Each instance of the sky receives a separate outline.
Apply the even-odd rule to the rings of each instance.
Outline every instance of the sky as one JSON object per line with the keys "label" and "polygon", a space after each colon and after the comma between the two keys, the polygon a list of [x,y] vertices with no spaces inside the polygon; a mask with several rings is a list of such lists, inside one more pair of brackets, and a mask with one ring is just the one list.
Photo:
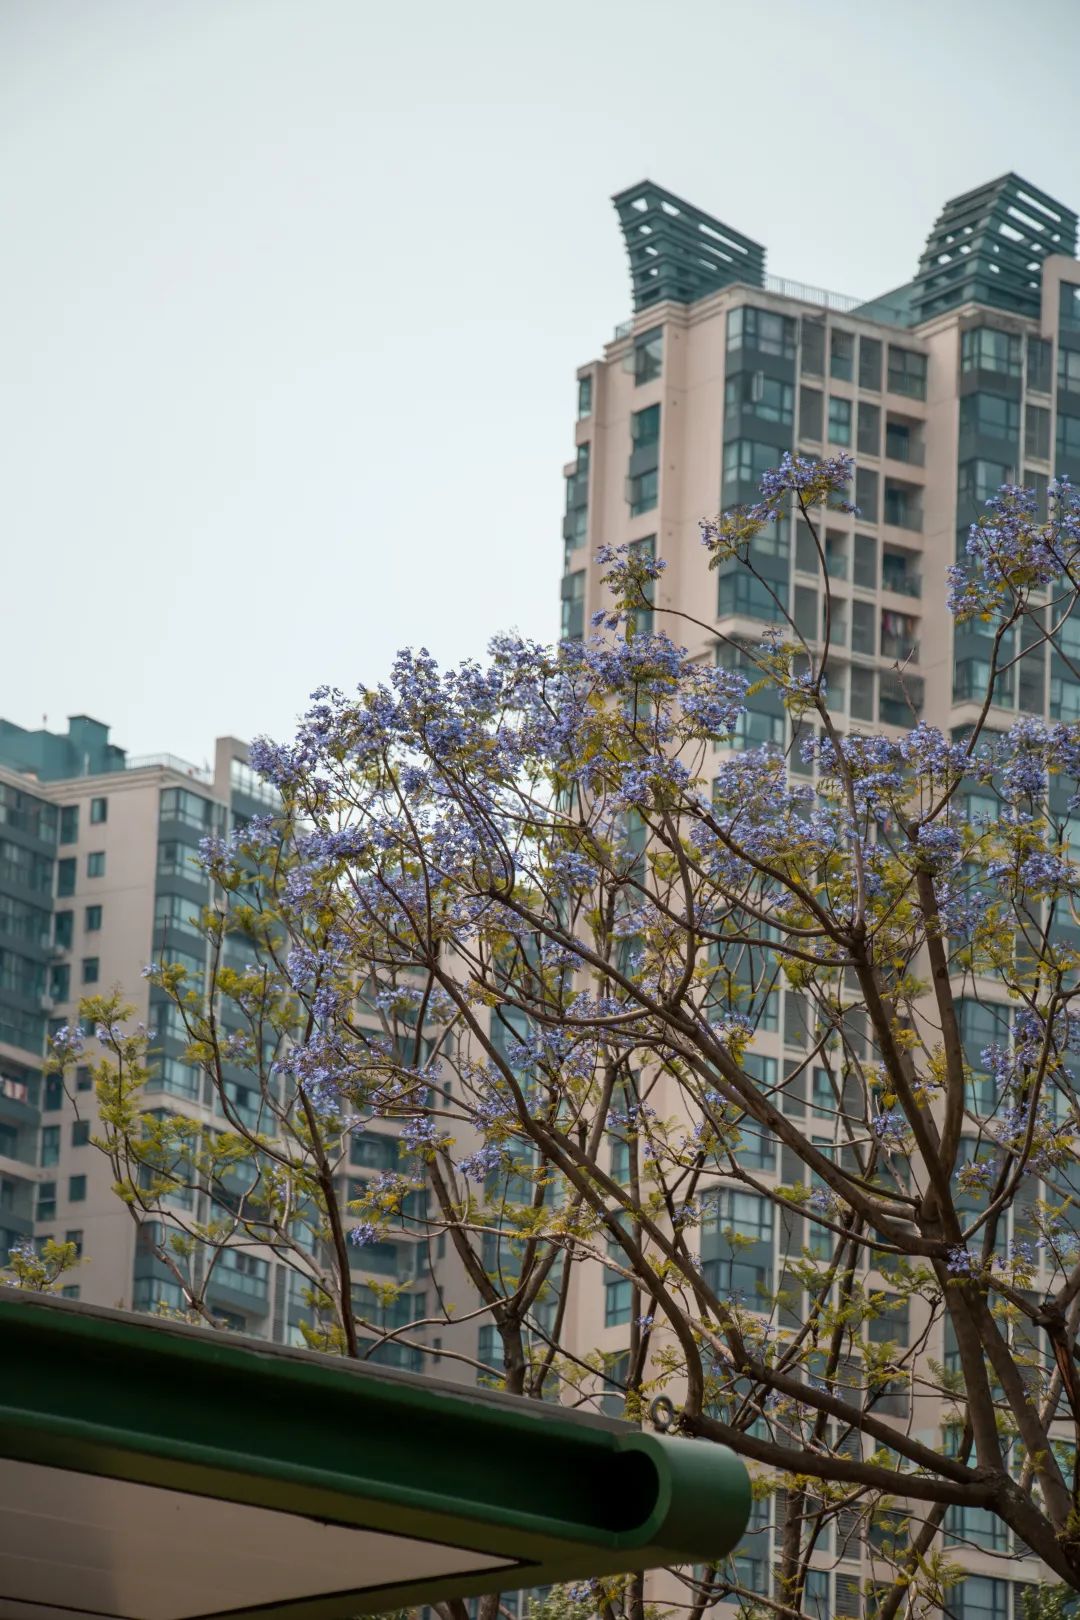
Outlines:
{"label": "sky", "polygon": [[512,629],[545,641],[557,635],[564,463],[572,456],[576,368],[595,357],[630,310],[629,276],[610,195],[647,176],[767,246],[770,272],[867,298],[909,279],[942,201],[1010,169],[1080,209],[1080,145],[1075,138],[1075,0],[908,0],[902,9],[873,0],[456,0],[0,0],[0,536],[4,606],[0,636],[0,715],[30,727],[91,713],[134,755],[167,751],[203,764],[217,735],[288,737],[316,685],[353,689],[385,679],[397,647],[426,645],[442,664],[482,655],[491,634]]}

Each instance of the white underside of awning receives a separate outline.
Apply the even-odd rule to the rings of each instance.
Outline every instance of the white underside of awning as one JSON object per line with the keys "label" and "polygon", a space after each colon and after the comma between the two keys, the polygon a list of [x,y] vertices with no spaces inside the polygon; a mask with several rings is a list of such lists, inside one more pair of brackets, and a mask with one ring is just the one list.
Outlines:
{"label": "white underside of awning", "polygon": [[29,1463],[0,1459],[0,1616],[7,1620],[179,1620],[316,1596],[510,1567],[512,1562],[462,1548],[323,1523],[297,1515]]}

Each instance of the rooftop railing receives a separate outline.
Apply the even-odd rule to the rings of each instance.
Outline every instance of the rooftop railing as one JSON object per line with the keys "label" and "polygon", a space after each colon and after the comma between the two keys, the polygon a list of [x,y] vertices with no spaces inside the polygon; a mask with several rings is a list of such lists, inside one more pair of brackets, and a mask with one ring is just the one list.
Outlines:
{"label": "rooftop railing", "polygon": [[154,768],[164,768],[206,784],[213,783],[213,771],[205,767],[199,767],[188,761],[168,753],[127,758],[125,769],[132,770]]}
{"label": "rooftop railing", "polygon": [[[762,286],[763,290],[802,302],[812,304],[834,313],[848,314],[862,306],[867,301],[857,296],[845,294],[766,273]],[[615,325],[613,341],[618,342],[630,336],[634,329],[634,319],[632,318]],[[752,292],[756,289],[748,284],[735,282],[732,286],[743,286]]]}
{"label": "rooftop railing", "polygon": [[836,313],[845,314],[851,312],[867,301],[862,298],[833,291],[772,275],[766,274],[764,284],[766,290],[793,299],[814,304]]}

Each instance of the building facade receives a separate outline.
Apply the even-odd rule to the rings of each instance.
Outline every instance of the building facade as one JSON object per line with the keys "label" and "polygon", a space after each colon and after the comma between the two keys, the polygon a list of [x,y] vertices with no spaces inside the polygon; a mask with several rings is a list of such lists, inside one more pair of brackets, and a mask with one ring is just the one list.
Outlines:
{"label": "building facade", "polygon": [[[200,921],[212,891],[198,858],[203,837],[225,834],[275,807],[277,795],[249,768],[247,746],[233,737],[216,740],[213,766],[198,767],[169,755],[133,759],[109,740],[108,727],[81,715],[70,720],[67,733],[32,732],[0,720],[0,1258],[17,1243],[74,1242],[81,1261],[64,1279],[63,1293],[90,1303],[142,1311],[183,1310],[183,1290],[155,1251],[158,1224],[147,1215],[138,1226],[114,1191],[112,1164],[93,1144],[98,1112],[90,1065],[98,1048],[88,1027],[86,1055],[72,1082],[42,1072],[51,1035],[78,1022],[81,998],[118,992],[152,1036],[144,1106],[155,1114],[185,1115],[212,1132],[233,1129],[219,1091],[199,1067],[184,1060],[190,1041],[177,1007],[144,974],[148,963],[181,963],[190,983],[206,983],[210,945]],[[424,1244],[411,1206],[395,1232],[350,1253],[357,1313],[388,1333],[423,1317],[437,1268],[441,1290],[462,1291],[462,1279],[444,1240]],[[301,1277],[269,1248],[236,1242],[218,1249],[206,1291],[206,1305],[224,1326],[283,1343],[304,1344],[300,1323],[313,1320]],[[343,1208],[362,1195],[366,1181],[398,1165],[398,1136],[391,1130],[367,1130],[344,1144],[334,1175]],[[438,1355],[444,1339],[438,1325],[410,1332],[407,1343],[389,1342],[374,1353],[381,1364],[472,1380],[473,1371]],[[249,1072],[225,1069],[223,1090],[234,1119],[255,1133],[274,1129]],[[245,937],[230,932],[223,943],[222,966],[242,971],[255,957]],[[213,1214],[203,1192],[184,1206],[187,1218],[204,1222]],[[470,1356],[487,1349],[474,1324],[465,1335]],[[402,1291],[391,1304],[379,1295],[387,1283]]]}
{"label": "building facade", "polygon": [[[78,1070],[73,1093],[41,1067],[50,1034],[77,1021],[80,998],[119,990],[139,1021],[156,1032],[148,1106],[192,1108],[209,1118],[215,1110],[201,1077],[182,1057],[188,1043],[172,1009],[142,974],[151,960],[175,959],[200,972],[207,945],[196,924],[209,897],[207,881],[197,865],[199,839],[267,809],[267,789],[248,767],[246,746],[232,738],[218,739],[213,768],[198,768],[169,755],[133,760],[108,740],[108,728],[86,717],[74,717],[63,735],[0,723],[0,1109],[0,1204],[6,1246],[29,1237],[75,1242],[82,1258],[65,1291],[96,1303],[139,1309],[180,1303],[113,1190],[110,1164],[91,1144],[97,1116],[89,1063]],[[274,1300],[270,1268],[262,1263],[235,1275],[222,1267],[215,1306],[238,1327],[269,1332]]]}
{"label": "building facade", "polygon": [[[946,607],[946,570],[963,552],[970,525],[1003,483],[1034,488],[1043,511],[1052,476],[1080,477],[1080,270],[1075,213],[1013,174],[946,204],[910,282],[869,303],[767,276],[763,247],[647,181],[614,198],[630,261],[634,311],[597,360],[579,368],[575,458],[566,468],[562,635],[587,637],[592,613],[608,605],[597,549],[629,545],[667,564],[654,589],[655,623],[699,658],[734,664],[786,610],[807,642],[821,649],[825,627],[818,551],[806,527],[780,524],[752,544],[755,577],[737,562],[710,573],[699,530],[700,521],[757,499],[759,480],[786,452],[816,458],[847,452],[855,458],[855,514],[825,513],[820,533],[831,594],[830,707],[841,731],[908,729],[920,715],[949,735],[962,735],[977,717],[989,674],[989,641],[977,624],[956,625]],[[702,1258],[718,1292],[776,1291],[787,1254],[799,1254],[807,1237],[755,1194],[720,1192],[717,1219],[702,1228]],[[955,1620],[1021,1620],[1021,1590],[1041,1572],[990,1515],[952,1513],[944,1525],[947,1547],[971,1572],[949,1595]],[[1080,685],[1054,649],[1028,655],[997,688],[988,726],[1002,731],[1021,713],[1065,721],[1080,719]],[[873,1549],[836,1531],[811,1568],[805,1603],[808,1613],[859,1615],[875,1575]],[[799,1069],[809,1040],[797,994],[775,990],[761,1011],[752,1059],[770,1087]],[[768,1600],[781,1531],[782,1498],[760,1502],[737,1565],[742,1585]],[[791,771],[813,778],[779,700],[768,691],[750,696],[739,740],[745,747],[768,743],[788,751]],[[785,1092],[784,1106],[830,1139],[837,1111],[810,1073]],[[972,1069],[1009,1018],[1003,1004],[999,1024],[990,995],[960,1005]],[[919,1435],[941,1444],[941,1404],[917,1394],[891,1397]],[[768,1142],[754,1150],[758,1173],[784,1183],[802,1178]],[[609,1315],[598,1339],[616,1357],[627,1330]],[[915,1344],[922,1327],[914,1311],[887,1330]],[[957,1365],[954,1344],[927,1347],[946,1368]],[[1080,648],[1080,625],[1067,625],[1063,649]]]}

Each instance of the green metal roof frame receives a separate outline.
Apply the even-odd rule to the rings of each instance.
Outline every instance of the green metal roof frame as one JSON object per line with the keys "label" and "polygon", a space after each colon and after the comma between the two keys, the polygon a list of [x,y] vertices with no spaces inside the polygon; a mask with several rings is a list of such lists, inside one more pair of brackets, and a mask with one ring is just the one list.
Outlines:
{"label": "green metal roof frame", "polygon": [[665,299],[689,304],[734,282],[763,286],[766,248],[652,182],[645,179],[612,198],[620,221],[630,263],[635,313]]}
{"label": "green metal roof frame", "polygon": [[912,315],[914,325],[966,302],[980,303],[1037,319],[1040,313],[1042,263],[1051,254],[1076,255],[1077,213],[1012,172],[947,202],[927,240],[912,290]]}
{"label": "green metal roof frame", "polygon": [[646,1434],[631,1425],[568,1411],[564,1408],[170,1323],[14,1291],[0,1297],[0,1457],[282,1511],[332,1524],[390,1533],[513,1559],[513,1568],[330,1594],[231,1612],[228,1620],[327,1620],[432,1601],[720,1558],[741,1539],[750,1513],[750,1480],[741,1462],[723,1446]]}

